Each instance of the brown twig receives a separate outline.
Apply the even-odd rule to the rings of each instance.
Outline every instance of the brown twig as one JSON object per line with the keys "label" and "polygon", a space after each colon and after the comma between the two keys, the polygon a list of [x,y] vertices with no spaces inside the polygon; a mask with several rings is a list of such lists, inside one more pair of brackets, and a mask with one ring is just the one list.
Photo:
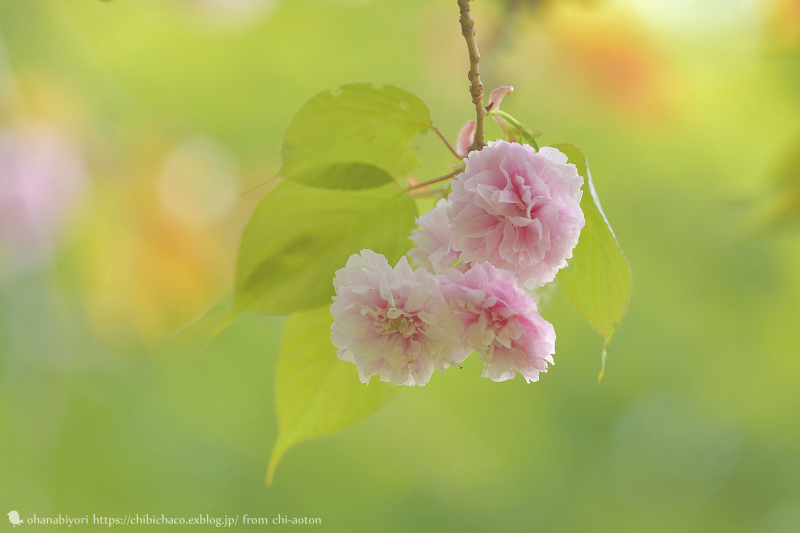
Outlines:
{"label": "brown twig", "polygon": [[450,143],[436,125],[432,123],[432,127],[435,132],[443,142],[449,150],[457,159],[461,160],[462,158],[456,151]]}
{"label": "brown twig", "polygon": [[454,177],[464,171],[464,167],[460,166],[451,172],[447,174],[434,179],[419,183],[415,185],[408,187],[405,191],[410,191],[425,187],[429,185],[435,184],[446,180]]}
{"label": "brown twig", "polygon": [[479,69],[480,55],[477,44],[475,25],[470,13],[470,0],[458,0],[458,4],[460,9],[460,21],[462,32],[467,44],[470,60],[470,68],[468,76],[471,83],[470,92],[474,104],[476,108],[476,120],[475,137],[471,150],[480,150],[485,146],[484,137],[484,120],[487,113],[484,104],[483,86],[481,82]]}
{"label": "brown twig", "polygon": [[441,187],[437,188],[417,191],[410,191],[408,194],[409,197],[415,199],[419,198],[432,197],[436,197],[445,198],[447,195],[447,187]]}

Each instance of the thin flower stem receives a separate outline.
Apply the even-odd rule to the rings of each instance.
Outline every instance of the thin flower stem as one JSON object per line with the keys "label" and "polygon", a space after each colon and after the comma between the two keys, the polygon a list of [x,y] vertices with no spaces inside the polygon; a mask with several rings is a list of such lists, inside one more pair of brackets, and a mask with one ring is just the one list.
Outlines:
{"label": "thin flower stem", "polygon": [[262,187],[271,183],[280,177],[279,172],[272,177],[251,187],[242,192],[240,192],[240,196],[244,196]]}
{"label": "thin flower stem", "polygon": [[488,112],[489,116],[495,115],[502,118],[515,128],[522,138],[530,144],[538,151],[540,148],[538,143],[535,138],[543,133],[541,132],[533,131],[507,113],[498,109],[493,109]]}
{"label": "thin flower stem", "polygon": [[447,187],[440,187],[435,189],[423,190],[419,192],[415,191],[408,192],[408,196],[412,198],[437,197],[447,197]]}
{"label": "thin flower stem", "polygon": [[431,124],[433,129],[449,150],[455,157],[461,160],[462,158],[456,151],[450,143],[439,129],[435,124]]}
{"label": "thin flower stem", "polygon": [[423,182],[417,184],[407,188],[406,190],[407,192],[421,188],[444,181],[450,179],[464,171],[464,167],[462,166],[445,175]]}
{"label": "thin flower stem", "polygon": [[470,13],[470,0],[458,0],[458,4],[460,9],[460,21],[462,32],[467,44],[470,60],[470,68],[468,76],[471,83],[470,90],[473,102],[476,108],[476,120],[475,137],[471,150],[480,150],[485,146],[484,135],[484,120],[487,113],[484,103],[484,99],[483,86],[481,82],[479,66],[480,59],[480,55],[477,44],[475,25]]}

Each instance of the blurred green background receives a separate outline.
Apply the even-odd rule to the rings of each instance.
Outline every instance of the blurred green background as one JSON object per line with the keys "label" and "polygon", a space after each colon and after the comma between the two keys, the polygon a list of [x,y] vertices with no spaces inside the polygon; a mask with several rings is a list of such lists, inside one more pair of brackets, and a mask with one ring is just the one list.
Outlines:
{"label": "blurred green background", "polygon": [[[436,123],[451,139],[473,112],[468,92],[466,48],[458,28],[456,0],[0,0],[0,516],[13,509],[23,516],[228,515],[321,517],[324,531],[800,531],[800,163],[790,164],[800,151],[800,2],[793,0],[474,1],[485,86],[515,85],[503,108],[545,135],[544,143],[573,142],[587,153],[601,199],[632,268],[634,284],[628,315],[610,347],[604,381],[597,385],[602,341],[558,293],[545,313],[558,330],[556,365],[536,384],[481,380],[478,359],[403,393],[371,419],[338,435],[300,445],[285,456],[272,489],[264,486],[267,456],[276,434],[272,377],[283,318],[244,315],[204,350],[198,334],[170,334],[211,306],[230,286],[239,233],[264,188],[251,189],[278,171],[281,136],[294,111],[318,91],[354,81],[390,82],[425,99]],[[441,146],[432,135],[417,142],[424,159],[417,178],[431,178],[447,169]]]}

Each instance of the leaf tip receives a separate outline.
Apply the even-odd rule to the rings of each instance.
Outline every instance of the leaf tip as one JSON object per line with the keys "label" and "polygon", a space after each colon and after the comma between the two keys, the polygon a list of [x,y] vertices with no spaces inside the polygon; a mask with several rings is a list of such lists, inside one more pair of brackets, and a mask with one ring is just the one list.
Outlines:
{"label": "leaf tip", "polygon": [[265,483],[267,487],[272,487],[274,479],[274,475],[278,465],[283,456],[290,446],[286,444],[281,432],[279,435],[274,445],[269,459]]}
{"label": "leaf tip", "polygon": [[602,351],[601,362],[601,369],[598,375],[597,381],[598,385],[601,384],[603,377],[604,377],[606,360],[607,356],[607,351],[605,345]]}
{"label": "leaf tip", "polygon": [[213,329],[209,334],[207,338],[205,343],[204,348],[207,348],[209,344],[229,326],[238,316],[238,312],[231,310]]}

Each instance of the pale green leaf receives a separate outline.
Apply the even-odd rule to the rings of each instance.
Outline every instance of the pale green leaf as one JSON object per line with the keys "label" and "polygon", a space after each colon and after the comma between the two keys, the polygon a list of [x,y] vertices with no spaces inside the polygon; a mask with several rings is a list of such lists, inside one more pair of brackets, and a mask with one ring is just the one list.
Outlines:
{"label": "pale green leaf", "polygon": [[337,358],[336,349],[329,340],[332,321],[329,306],[291,315],[287,320],[283,334],[277,362],[275,386],[275,397],[279,431],[269,461],[266,483],[271,484],[278,463],[287,450],[298,443],[334,433],[358,423],[369,416],[393,397],[399,390],[398,386],[374,380],[368,385],[361,383],[354,365]]}
{"label": "pale green leaf", "polygon": [[569,301],[578,311],[603,337],[607,346],[626,312],[631,292],[631,276],[628,264],[600,204],[584,153],[571,144],[562,144],[553,146],[568,156],[569,162],[576,165],[580,175],[584,177],[583,196],[581,202],[586,221],[568,268],[562,271],[558,277]]}
{"label": "pale green leaf", "polygon": [[358,191],[318,189],[284,180],[266,195],[256,207],[242,236],[236,273],[234,310],[231,316],[246,311],[268,314],[284,314],[329,304],[334,293],[332,281],[336,270],[344,267],[349,256],[367,247],[384,256],[393,264],[413,245],[407,236],[415,226],[416,208],[414,203],[397,184],[391,183],[378,188]]}
{"label": "pale green leaf", "polygon": [[288,126],[282,150],[283,164],[280,174],[297,182],[319,187],[342,189],[358,189],[374,187],[407,175],[419,165],[417,153],[408,149],[409,143],[418,135],[427,132],[432,126],[429,110],[421,100],[412,94],[392,86],[377,86],[370,84],[350,84],[333,91],[325,91],[315,96],[303,106]]}
{"label": "pale green leaf", "polygon": [[335,163],[314,167],[302,174],[295,181],[316,187],[357,190],[376,187],[393,181],[393,176],[379,167],[369,164],[353,162],[346,163]]}

